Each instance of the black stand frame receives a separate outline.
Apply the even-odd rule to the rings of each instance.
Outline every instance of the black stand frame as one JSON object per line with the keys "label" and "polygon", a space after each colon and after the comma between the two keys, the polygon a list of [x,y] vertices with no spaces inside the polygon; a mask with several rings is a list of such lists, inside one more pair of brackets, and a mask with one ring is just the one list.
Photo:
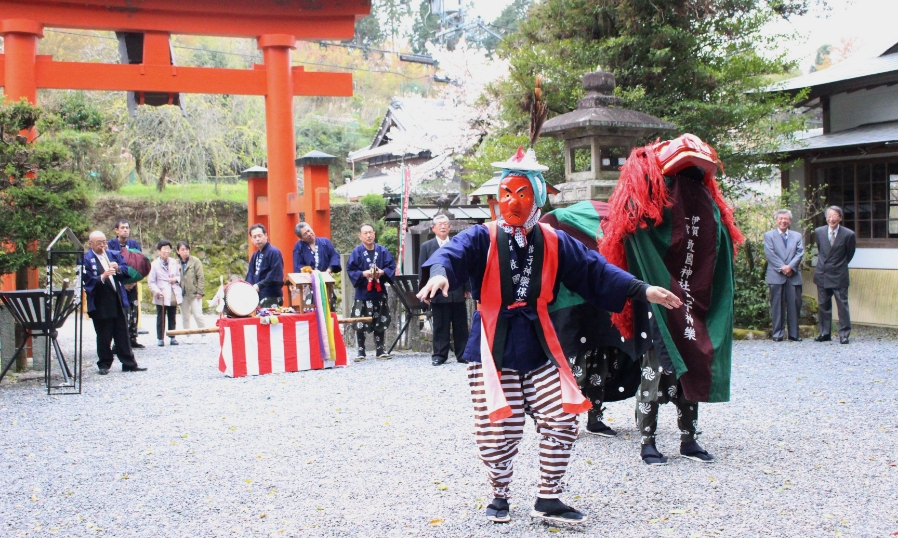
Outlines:
{"label": "black stand frame", "polygon": [[391,285],[397,296],[405,311],[405,321],[387,353],[391,353],[408,327],[412,319],[427,312],[429,306],[417,298],[419,279],[418,274],[408,275],[394,276]]}
{"label": "black stand frame", "polygon": [[[83,317],[80,279],[84,255],[83,246],[69,228],[64,228],[47,247],[47,274],[48,284],[46,290],[22,290],[7,292],[0,292],[0,299],[23,329],[25,333],[25,338],[12,357],[11,361],[0,373],[1,382],[30,338],[45,336],[48,340],[44,355],[44,379],[48,394],[82,394],[82,379]],[[53,290],[53,275],[56,260],[66,256],[75,256],[76,284],[74,288],[68,288],[65,282],[62,289]],[[58,342],[58,331],[65,323],[68,317],[77,309],[78,313],[74,320],[75,341],[72,366],[70,366]],[[62,377],[62,383],[54,385],[51,379],[52,367],[51,354],[54,354]],[[73,246],[73,250],[55,250],[55,245],[65,235]]]}

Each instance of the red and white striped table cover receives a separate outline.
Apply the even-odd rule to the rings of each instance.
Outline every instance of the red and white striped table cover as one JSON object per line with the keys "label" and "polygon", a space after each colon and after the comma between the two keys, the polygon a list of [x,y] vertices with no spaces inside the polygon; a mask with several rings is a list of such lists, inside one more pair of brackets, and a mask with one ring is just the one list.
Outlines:
{"label": "red and white striped table cover", "polygon": [[283,314],[278,316],[279,323],[273,325],[261,323],[260,318],[221,318],[217,321],[221,348],[218,369],[228,377],[238,377],[329,368],[347,366],[345,347],[334,313],[336,352],[335,360],[323,360],[320,348],[316,318],[314,312],[303,314]]}

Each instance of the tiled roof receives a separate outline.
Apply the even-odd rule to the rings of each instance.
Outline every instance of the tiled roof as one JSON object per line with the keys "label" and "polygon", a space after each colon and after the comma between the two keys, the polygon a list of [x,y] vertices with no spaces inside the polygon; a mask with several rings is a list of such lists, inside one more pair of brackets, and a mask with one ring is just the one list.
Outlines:
{"label": "tiled roof", "polygon": [[796,92],[805,88],[811,88],[810,100],[820,95],[839,93],[853,89],[898,82],[898,52],[892,52],[875,57],[850,59],[823,70],[778,82],[767,87],[765,91],[774,92]]}
{"label": "tiled roof", "polygon": [[795,143],[782,146],[779,151],[783,153],[790,153],[829,149],[853,147],[894,142],[898,144],[898,121],[883,122],[863,125],[854,128],[832,133],[800,139]]}

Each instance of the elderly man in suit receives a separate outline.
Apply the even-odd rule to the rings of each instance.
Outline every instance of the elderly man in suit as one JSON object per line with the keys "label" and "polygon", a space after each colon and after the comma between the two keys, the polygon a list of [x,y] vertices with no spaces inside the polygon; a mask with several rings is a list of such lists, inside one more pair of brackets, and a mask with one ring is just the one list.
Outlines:
{"label": "elderly man in suit", "polygon": [[129,306],[127,293],[121,281],[128,279],[128,268],[124,260],[118,252],[107,249],[106,235],[99,231],[94,231],[89,236],[89,249],[84,258],[82,272],[82,285],[87,297],[88,311],[96,332],[99,375],[108,375],[113,361],[113,354],[110,348],[111,341],[115,341],[116,351],[124,372],[135,372],[147,370],[138,366],[131,348],[126,315]]}
{"label": "elderly man in suit", "polygon": [[[431,307],[433,323],[433,345],[432,366],[438,366],[444,364],[447,360],[450,347],[450,327],[452,332],[456,360],[461,363],[465,363],[462,357],[469,334],[466,298],[470,297],[470,284],[466,282],[463,286],[449,293],[448,297],[437,296],[431,302]],[[431,229],[436,237],[425,242],[421,245],[419,255],[419,276],[421,273],[420,267],[441,247],[449,241],[450,221],[446,215],[438,215],[433,218]]]}
{"label": "elderly man in suit", "polygon": [[[788,209],[780,209],[774,214],[776,229],[764,234],[764,250],[767,261],[766,280],[770,289],[771,311],[773,329],[772,334],[773,340],[779,342],[784,340],[784,320],[788,325],[788,340],[793,341],[800,341],[798,325],[802,296],[801,291],[803,282],[799,267],[804,251],[801,234],[790,230],[792,215]],[[782,317],[785,310],[786,320]]]}
{"label": "elderly man in suit", "polygon": [[818,249],[818,257],[814,279],[817,289],[819,314],[817,342],[831,341],[832,300],[834,296],[840,318],[838,330],[841,344],[848,344],[851,328],[848,300],[849,272],[848,266],[855,253],[856,247],[856,237],[853,231],[839,225],[843,217],[842,209],[837,206],[829,206],[825,213],[827,225],[816,228],[814,234]]}

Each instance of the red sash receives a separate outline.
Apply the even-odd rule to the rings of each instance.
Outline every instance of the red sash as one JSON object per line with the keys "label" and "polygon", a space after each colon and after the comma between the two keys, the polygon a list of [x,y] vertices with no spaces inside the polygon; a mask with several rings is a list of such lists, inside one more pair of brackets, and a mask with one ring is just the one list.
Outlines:
{"label": "red sash", "polygon": [[[490,234],[490,243],[486,268],[481,289],[481,359],[484,376],[484,386],[487,409],[491,424],[512,416],[512,411],[501,388],[501,373],[497,369],[492,352],[498,318],[502,303],[499,260],[497,250],[497,226],[494,221],[486,224]],[[558,239],[554,229],[547,225],[540,223],[544,238],[544,253],[542,266],[540,295],[536,300],[536,308],[551,360],[556,366],[560,378],[562,405],[564,411],[571,414],[583,413],[593,406],[582,394],[571,371],[548,313],[548,304],[553,300],[553,291],[558,269]]]}

